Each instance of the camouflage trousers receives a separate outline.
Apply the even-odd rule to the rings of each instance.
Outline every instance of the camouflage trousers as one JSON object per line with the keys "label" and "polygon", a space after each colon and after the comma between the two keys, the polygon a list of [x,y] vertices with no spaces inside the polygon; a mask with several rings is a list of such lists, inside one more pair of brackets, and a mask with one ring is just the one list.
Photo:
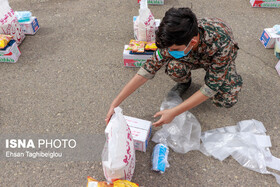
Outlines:
{"label": "camouflage trousers", "polygon": [[[236,70],[235,65],[233,62],[230,66],[224,81],[217,92],[214,96],[210,98],[215,105],[219,107],[224,107],[229,108],[231,107],[238,102],[238,94],[241,90],[243,81],[241,76],[237,74]],[[165,73],[172,79],[176,82],[181,83],[187,83],[191,78],[191,70],[202,68],[203,68],[207,71],[208,70],[203,67],[198,66],[200,65],[189,65],[188,63],[179,61],[177,60],[172,60],[168,62],[166,66]]]}

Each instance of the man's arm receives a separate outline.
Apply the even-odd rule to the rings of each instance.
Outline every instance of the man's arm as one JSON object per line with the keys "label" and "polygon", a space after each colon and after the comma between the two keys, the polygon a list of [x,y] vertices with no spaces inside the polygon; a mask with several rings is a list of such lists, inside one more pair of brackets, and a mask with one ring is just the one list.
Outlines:
{"label": "man's arm", "polygon": [[121,104],[124,100],[136,90],[145,83],[146,83],[148,79],[143,77],[143,76],[136,74],[126,85],[114,100],[111,105],[109,110],[106,116],[106,118],[105,120],[107,125],[109,123],[110,119],[114,112],[114,108],[115,108]]}
{"label": "man's arm", "polygon": [[209,98],[213,97],[217,92],[225,80],[228,70],[230,64],[232,60],[232,53],[234,46],[230,41],[228,43],[224,43],[220,48],[218,52],[214,56],[211,65],[206,73],[205,79],[205,83],[200,89],[200,90],[195,93],[189,98],[179,105],[171,109],[161,111],[156,113],[154,117],[161,116],[161,118],[156,122],[152,125],[158,126],[169,123],[178,115],[197,106]]}
{"label": "man's arm", "polygon": [[165,64],[166,60],[166,56],[167,52],[163,50],[158,49],[158,50],[154,52],[153,56],[144,63],[137,73],[127,84],[119,94],[114,100],[112,103],[108,112],[105,120],[108,125],[109,121],[114,112],[114,108],[118,106],[131,94],[148,80],[153,78],[158,70]]}

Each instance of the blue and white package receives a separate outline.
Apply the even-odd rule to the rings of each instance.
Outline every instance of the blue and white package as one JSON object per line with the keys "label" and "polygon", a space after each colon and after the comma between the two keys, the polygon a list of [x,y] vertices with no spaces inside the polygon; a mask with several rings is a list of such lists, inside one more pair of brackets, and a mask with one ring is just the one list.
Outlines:
{"label": "blue and white package", "polygon": [[276,33],[276,34],[280,35],[280,25],[274,25],[273,28],[275,29]]}
{"label": "blue and white package", "polygon": [[169,166],[168,160],[167,162],[169,150],[167,146],[163,144],[157,144],[154,148],[152,156],[152,170],[157,171],[161,172],[159,173],[164,173],[167,166],[168,168]]}
{"label": "blue and white package", "polygon": [[19,22],[25,22],[30,21],[30,19],[32,15],[33,14],[29,11],[15,11],[15,14]]}

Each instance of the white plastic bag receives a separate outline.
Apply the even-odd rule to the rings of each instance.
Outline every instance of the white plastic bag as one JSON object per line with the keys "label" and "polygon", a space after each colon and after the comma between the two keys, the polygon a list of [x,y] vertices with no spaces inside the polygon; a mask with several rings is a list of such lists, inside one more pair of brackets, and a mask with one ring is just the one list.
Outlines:
{"label": "white plastic bag", "polygon": [[[156,132],[152,139],[153,142],[159,143],[166,144],[176,152],[181,153],[186,153],[191,150],[198,150],[200,147],[200,143],[201,129],[200,124],[193,114],[187,111],[175,117],[171,123],[163,125],[161,129]],[[161,105],[160,110],[170,109],[178,105],[183,102],[180,96],[175,92],[169,92],[167,97]]]}
{"label": "white plastic bag", "polygon": [[0,0],[0,34],[4,34],[11,35],[15,38],[12,38],[15,40],[18,45],[24,40],[25,36],[21,29],[21,28],[13,10],[12,9],[9,5],[8,0]]}
{"label": "white plastic bag", "polygon": [[254,120],[245,120],[240,122],[235,126],[227,126],[227,127],[210,130],[202,133],[201,138],[202,142],[202,152],[208,156],[211,155],[222,162],[226,158],[231,155],[240,165],[254,171],[264,174],[272,174],[280,185],[280,176],[267,170],[267,167],[280,171],[280,159],[273,156],[270,152],[269,148],[271,145],[270,137],[265,134],[266,130],[261,122],[253,119]]}
{"label": "white plastic bag", "polygon": [[153,15],[147,5],[147,0],[141,0],[140,5],[139,15],[134,23],[134,27],[135,39],[140,41],[144,41],[151,42],[155,41],[155,36],[156,24],[155,19]]}
{"label": "white plastic bag", "polygon": [[112,117],[105,130],[106,140],[107,138],[103,151],[102,156],[102,160],[104,175],[108,182],[112,183],[112,180],[115,179],[131,180],[134,172],[135,164],[135,153],[133,139],[130,129],[122,113],[122,109],[118,107],[114,109],[115,112]]}

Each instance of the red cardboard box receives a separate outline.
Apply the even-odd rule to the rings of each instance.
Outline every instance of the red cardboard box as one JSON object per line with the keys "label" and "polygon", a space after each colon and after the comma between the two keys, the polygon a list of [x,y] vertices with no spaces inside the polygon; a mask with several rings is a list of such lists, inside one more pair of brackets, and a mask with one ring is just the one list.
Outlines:
{"label": "red cardboard box", "polygon": [[254,7],[273,8],[279,8],[280,6],[280,0],[250,0],[250,2],[253,8]]}
{"label": "red cardboard box", "polygon": [[152,57],[152,53],[151,55],[141,54],[130,54],[130,51],[128,50],[126,50],[128,46],[129,45],[125,45],[123,53],[124,65],[126,67],[141,67],[147,60],[148,59]]}
{"label": "red cardboard box", "polygon": [[[148,5],[149,4],[156,5],[164,5],[164,0],[147,0]],[[138,2],[139,4],[141,0],[138,0]]]}
{"label": "red cardboard box", "polygon": [[21,53],[15,40],[11,40],[6,47],[2,50],[0,50],[0,62],[13,63],[17,62],[18,59],[21,54]]}

